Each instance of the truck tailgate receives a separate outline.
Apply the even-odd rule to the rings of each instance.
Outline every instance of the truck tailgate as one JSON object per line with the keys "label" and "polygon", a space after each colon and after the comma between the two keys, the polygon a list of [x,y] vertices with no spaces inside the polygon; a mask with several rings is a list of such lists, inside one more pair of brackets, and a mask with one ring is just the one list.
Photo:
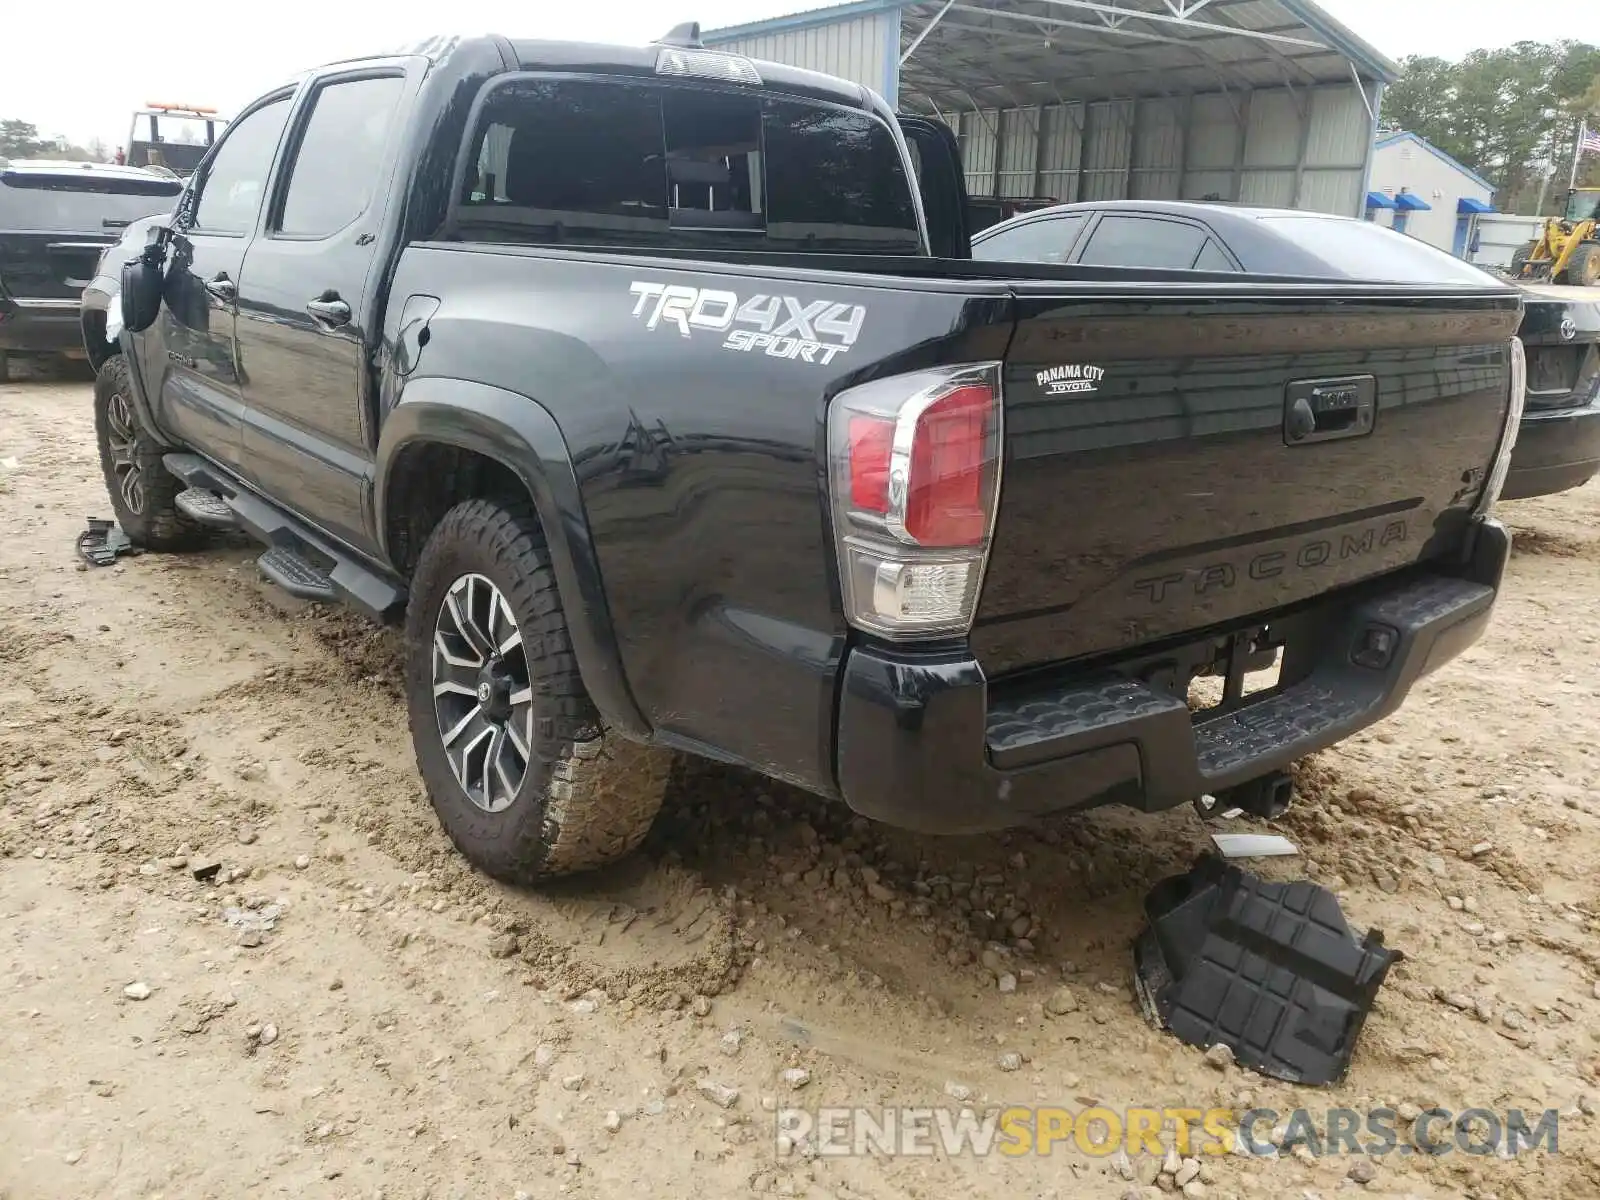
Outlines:
{"label": "truck tailgate", "polygon": [[1064,299],[1021,285],[1017,328],[1003,374],[1005,455],[996,530],[970,644],[989,677],[1034,665],[1090,657],[1264,614],[1357,581],[1456,551],[1496,450],[1509,403],[1510,347],[1520,314],[1518,298],[1506,291],[1251,287],[1248,298],[1200,285],[1148,294],[1112,286],[1100,297]]}

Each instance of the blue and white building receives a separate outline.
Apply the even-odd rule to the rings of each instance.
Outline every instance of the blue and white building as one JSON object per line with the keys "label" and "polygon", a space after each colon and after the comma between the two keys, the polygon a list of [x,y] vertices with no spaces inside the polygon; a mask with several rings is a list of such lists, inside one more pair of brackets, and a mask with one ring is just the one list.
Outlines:
{"label": "blue and white building", "polygon": [[835,74],[871,86],[902,111],[939,117],[955,128],[964,153],[969,189],[975,196],[1045,196],[1064,201],[1120,198],[1213,199],[1362,216],[1383,88],[1396,77],[1394,64],[1309,0],[858,0],[705,33],[706,45]]}
{"label": "blue and white building", "polygon": [[1468,257],[1478,216],[1494,212],[1494,186],[1418,134],[1401,131],[1382,132],[1375,144],[1367,205],[1367,217],[1463,258]]}

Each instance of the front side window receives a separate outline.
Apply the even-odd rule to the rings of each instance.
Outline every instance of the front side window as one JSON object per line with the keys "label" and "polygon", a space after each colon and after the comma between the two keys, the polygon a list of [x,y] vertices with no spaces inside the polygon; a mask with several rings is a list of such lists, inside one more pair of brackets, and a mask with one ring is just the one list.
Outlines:
{"label": "front side window", "polygon": [[193,232],[236,235],[253,233],[277,147],[290,109],[289,97],[282,97],[248,113],[233,124],[211,160],[189,215]]}
{"label": "front side window", "polygon": [[1029,221],[995,233],[972,246],[973,257],[978,260],[1060,264],[1065,262],[1087,218],[1085,214],[1079,213]]}
{"label": "front side window", "polygon": [[321,87],[313,98],[311,112],[295,156],[277,227],[282,234],[315,238],[326,237],[348,226],[365,212],[373,196],[404,85],[403,77],[387,76],[334,82]]}

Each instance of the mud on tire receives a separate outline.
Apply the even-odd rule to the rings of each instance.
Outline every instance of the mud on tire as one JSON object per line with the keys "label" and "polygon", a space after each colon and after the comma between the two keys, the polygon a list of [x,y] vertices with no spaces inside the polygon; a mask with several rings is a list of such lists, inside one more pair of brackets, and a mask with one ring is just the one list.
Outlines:
{"label": "mud on tire", "polygon": [[531,883],[603,865],[626,855],[644,839],[661,804],[673,757],[668,751],[635,743],[605,729],[581,682],[542,531],[534,515],[481,499],[460,503],[445,515],[427,541],[414,572],[406,621],[406,687],[411,733],[420,772],[443,829],[468,860],[493,877]]}
{"label": "mud on tire", "polygon": [[94,415],[97,446],[113,512],[122,529],[136,545],[155,550],[179,550],[193,547],[204,541],[205,529],[177,510],[174,500],[186,485],[166,470],[161,460],[166,448],[153,438],[143,424],[133,402],[127,364],[122,355],[114,355],[98,369],[94,386]]}

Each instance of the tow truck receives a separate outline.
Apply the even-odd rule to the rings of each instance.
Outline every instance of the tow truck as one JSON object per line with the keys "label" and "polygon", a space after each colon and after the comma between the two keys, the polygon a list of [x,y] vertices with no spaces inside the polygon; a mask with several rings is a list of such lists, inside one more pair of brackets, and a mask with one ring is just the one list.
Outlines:
{"label": "tow truck", "polygon": [[213,108],[185,104],[148,102],[135,112],[124,158],[127,165],[168,171],[180,178],[188,179],[228,122]]}

